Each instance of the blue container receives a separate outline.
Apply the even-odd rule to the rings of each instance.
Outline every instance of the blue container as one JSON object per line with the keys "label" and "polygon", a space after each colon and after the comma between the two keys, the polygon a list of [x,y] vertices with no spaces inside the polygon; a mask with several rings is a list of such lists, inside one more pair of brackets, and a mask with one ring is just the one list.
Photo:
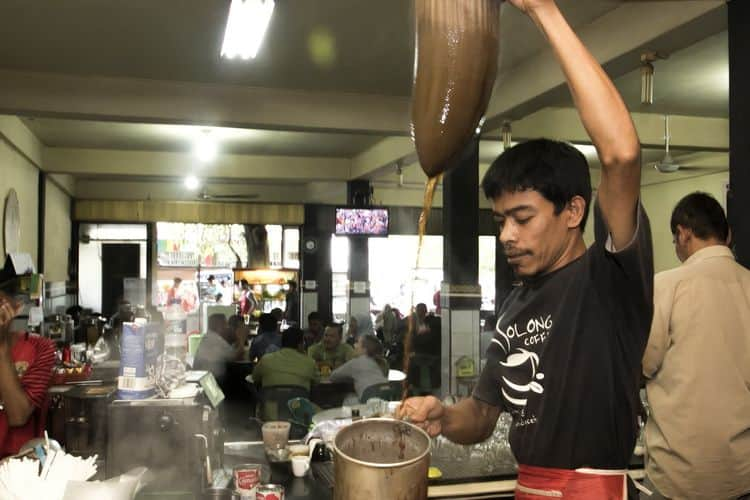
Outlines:
{"label": "blue container", "polygon": [[121,340],[121,356],[118,383],[118,399],[145,399],[154,395],[158,359],[163,349],[163,342],[158,325],[147,325],[139,323],[124,323],[122,327]]}

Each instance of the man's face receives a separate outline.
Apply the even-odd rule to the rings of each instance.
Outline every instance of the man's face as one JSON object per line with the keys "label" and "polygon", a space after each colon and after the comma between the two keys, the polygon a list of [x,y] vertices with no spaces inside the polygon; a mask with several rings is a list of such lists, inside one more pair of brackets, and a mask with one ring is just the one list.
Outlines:
{"label": "man's face", "polygon": [[[521,278],[544,274],[556,269],[570,240],[574,235],[570,228],[570,210],[567,206],[560,214],[555,214],[553,204],[534,189],[514,192],[505,192],[494,198],[492,204],[495,219],[499,226],[499,239],[504,248],[507,259],[517,276]],[[580,229],[574,228],[578,233],[580,238]]]}
{"label": "man's face", "polygon": [[328,350],[334,350],[338,346],[341,341],[341,336],[339,328],[328,326],[325,330],[322,341],[325,349]]}
{"label": "man's face", "polygon": [[320,320],[310,320],[308,324],[308,327],[310,331],[316,334],[320,332],[322,329],[322,324]]}
{"label": "man's face", "polygon": [[416,312],[417,316],[420,320],[424,320],[426,316],[427,312],[427,307],[422,304],[418,304],[416,307]]}

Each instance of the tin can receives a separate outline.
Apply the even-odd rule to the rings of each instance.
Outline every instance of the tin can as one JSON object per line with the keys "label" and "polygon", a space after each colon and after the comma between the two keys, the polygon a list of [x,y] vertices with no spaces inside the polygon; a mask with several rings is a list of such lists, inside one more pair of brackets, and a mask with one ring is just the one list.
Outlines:
{"label": "tin can", "polygon": [[264,485],[258,485],[257,490],[256,496],[256,500],[284,500],[285,496],[284,491],[284,487],[280,485],[272,484],[266,484]]}
{"label": "tin can", "polygon": [[238,492],[255,490],[253,489],[261,483],[261,464],[241,464],[235,466],[233,469],[233,475],[235,488]]}
{"label": "tin can", "polygon": [[258,489],[254,488],[250,490],[235,490],[236,500],[256,500],[256,494],[257,490]]}

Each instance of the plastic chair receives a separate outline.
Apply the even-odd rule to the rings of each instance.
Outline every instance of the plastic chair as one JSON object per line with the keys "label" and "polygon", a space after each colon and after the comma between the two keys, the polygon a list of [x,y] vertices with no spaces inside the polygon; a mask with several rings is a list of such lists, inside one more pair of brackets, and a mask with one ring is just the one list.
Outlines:
{"label": "plastic chair", "polygon": [[360,398],[360,403],[365,403],[372,398],[379,398],[386,401],[394,401],[399,400],[398,392],[394,391],[392,385],[388,382],[376,384],[367,387],[363,392]]}
{"label": "plastic chair", "polygon": [[293,385],[275,385],[277,386],[262,387],[260,391],[260,416],[263,421],[285,420],[291,422],[294,418],[288,406],[289,401],[295,398],[302,398],[309,399],[309,390],[305,387]]}
{"label": "plastic chair", "polygon": [[309,429],[312,423],[312,418],[314,414],[320,411],[320,408],[313,404],[309,399],[301,397],[297,397],[288,401],[287,404],[293,420],[291,421],[293,425],[297,425]]}

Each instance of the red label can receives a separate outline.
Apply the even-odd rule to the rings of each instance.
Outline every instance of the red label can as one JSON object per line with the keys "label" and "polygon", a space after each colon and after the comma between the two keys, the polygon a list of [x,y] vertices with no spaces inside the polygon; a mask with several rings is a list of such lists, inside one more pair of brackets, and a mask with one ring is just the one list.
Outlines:
{"label": "red label can", "polygon": [[256,492],[256,500],[284,500],[285,497],[284,492],[284,487],[280,485],[270,484],[264,485],[258,485]]}
{"label": "red label can", "polygon": [[261,465],[257,464],[242,464],[234,467],[233,472],[235,488],[239,490],[251,490],[261,483]]}

